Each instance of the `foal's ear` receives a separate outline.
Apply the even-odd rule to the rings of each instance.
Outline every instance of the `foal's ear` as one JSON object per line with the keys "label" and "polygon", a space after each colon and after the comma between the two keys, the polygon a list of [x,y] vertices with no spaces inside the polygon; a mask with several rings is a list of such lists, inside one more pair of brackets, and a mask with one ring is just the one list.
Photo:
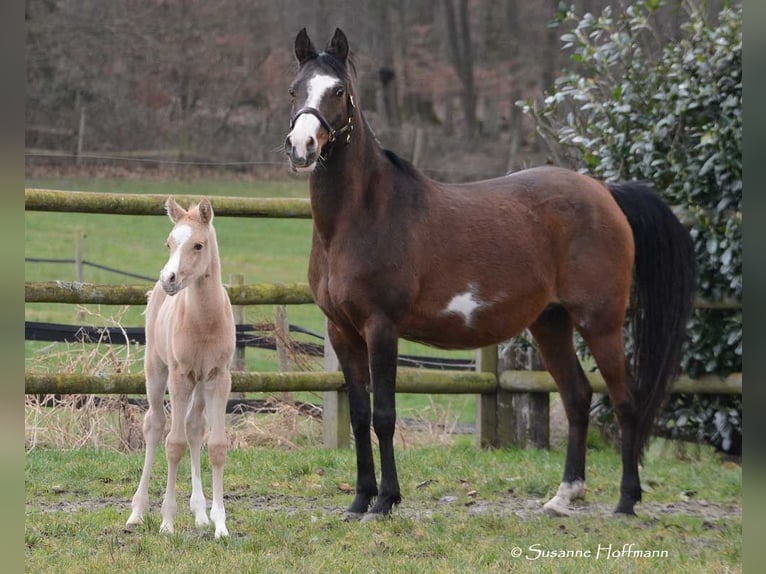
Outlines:
{"label": "foal's ear", "polygon": [[199,219],[202,224],[208,225],[212,222],[214,215],[213,209],[211,204],[208,199],[203,197],[200,201],[198,207]]}
{"label": "foal's ear", "polygon": [[307,61],[314,58],[318,55],[314,46],[308,35],[305,26],[296,36],[294,49],[299,65],[303,65]]}
{"label": "foal's ear", "polygon": [[349,50],[348,42],[345,34],[340,28],[336,28],[334,35],[328,47],[327,52],[336,56],[344,65],[348,56]]}
{"label": "foal's ear", "polygon": [[185,210],[177,204],[173,196],[171,196],[166,200],[165,207],[166,212],[171,220],[174,224],[181,220],[186,214]]}

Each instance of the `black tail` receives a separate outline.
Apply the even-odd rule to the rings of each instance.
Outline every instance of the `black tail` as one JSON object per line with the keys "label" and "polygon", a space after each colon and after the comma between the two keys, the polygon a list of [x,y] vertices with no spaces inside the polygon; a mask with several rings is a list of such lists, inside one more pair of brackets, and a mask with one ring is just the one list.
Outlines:
{"label": "black tail", "polygon": [[631,322],[633,341],[633,361],[629,371],[632,379],[630,391],[636,408],[637,423],[635,449],[639,458],[651,432],[660,407],[666,397],[669,384],[678,376],[686,325],[692,311],[695,288],[695,251],[689,232],[647,183],[630,182],[608,185],[612,195],[626,216],[633,231],[635,247],[635,270],[631,310]]}

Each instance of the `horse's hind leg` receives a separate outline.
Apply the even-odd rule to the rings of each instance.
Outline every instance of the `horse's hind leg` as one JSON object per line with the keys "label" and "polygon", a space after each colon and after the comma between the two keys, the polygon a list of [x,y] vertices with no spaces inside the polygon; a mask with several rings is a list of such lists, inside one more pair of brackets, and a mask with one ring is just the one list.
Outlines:
{"label": "horse's hind leg", "polygon": [[566,461],[562,480],[555,496],[544,505],[546,511],[554,514],[567,515],[571,514],[569,507],[573,500],[585,497],[585,469],[587,436],[592,390],[578,361],[573,344],[573,323],[567,310],[557,305],[545,310],[531,327],[529,328],[537,343],[546,368],[552,375],[557,385],[567,416],[569,425]]}
{"label": "horse's hind leg", "polygon": [[195,523],[197,527],[207,526],[209,522],[206,507],[206,500],[203,492],[201,476],[201,450],[204,437],[205,425],[205,399],[204,392],[200,387],[202,383],[198,383],[192,392],[190,405],[185,417],[185,429],[190,451],[192,492],[190,498],[190,507],[195,517]]}
{"label": "horse's hind leg", "polygon": [[230,536],[225,523],[226,519],[223,496],[223,483],[224,467],[227,455],[228,443],[225,427],[225,416],[227,399],[231,386],[231,376],[229,371],[226,367],[213,379],[205,383],[205,399],[210,427],[210,433],[208,439],[208,451],[212,469],[212,487],[213,491],[210,517],[215,526],[215,538]]}
{"label": "horse's hind leg", "polygon": [[621,318],[611,322],[612,329],[597,330],[588,325],[578,329],[588,345],[607,386],[610,398],[617,415],[621,430],[621,446],[623,470],[620,491],[620,500],[614,512],[634,515],[634,505],[641,500],[641,488],[638,470],[639,450],[636,445],[638,439],[636,409],[628,387],[629,377],[626,366]]}
{"label": "horse's hind leg", "polygon": [[132,512],[126,523],[127,530],[143,522],[143,517],[148,508],[149,502],[148,490],[151,471],[155,460],[157,448],[164,432],[166,419],[164,408],[164,398],[167,381],[167,369],[156,357],[151,355],[147,356],[145,367],[146,389],[149,408],[145,415],[143,423],[143,433],[145,441],[145,459],[140,482],[132,500]]}

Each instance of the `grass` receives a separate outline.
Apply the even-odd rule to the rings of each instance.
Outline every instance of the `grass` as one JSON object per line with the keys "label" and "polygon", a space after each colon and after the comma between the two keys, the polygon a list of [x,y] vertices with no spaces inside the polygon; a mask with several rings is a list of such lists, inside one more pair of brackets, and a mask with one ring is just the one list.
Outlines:
{"label": "grass", "polygon": [[[643,477],[650,489],[635,518],[613,517],[610,511],[618,496],[619,458],[610,448],[589,452],[588,499],[573,518],[553,518],[538,513],[540,502],[556,491],[565,453],[558,451],[476,450],[467,436],[448,446],[423,446],[398,450],[398,464],[404,500],[390,520],[370,524],[344,523],[339,518],[352,495],[348,493],[354,474],[354,454],[349,450],[248,448],[231,450],[224,477],[230,539],[215,541],[211,530],[196,530],[187,502],[190,491],[187,456],[179,473],[179,512],[175,535],[159,535],[159,505],[165,473],[163,453],[158,457],[151,487],[152,511],[143,527],[131,534],[122,532],[143,460],[140,453],[126,454],[86,448],[67,451],[36,449],[26,453],[25,570],[39,572],[222,572],[240,570],[251,572],[582,572],[735,572],[741,569],[741,467],[721,462],[705,448],[692,460],[677,460],[675,450],[657,442],[647,456]],[[667,556],[651,558],[595,558],[599,547],[621,549],[628,543],[635,549],[667,551]],[[203,480],[209,497],[210,471],[203,455]],[[577,558],[551,557],[551,551],[568,551],[581,553]]]}

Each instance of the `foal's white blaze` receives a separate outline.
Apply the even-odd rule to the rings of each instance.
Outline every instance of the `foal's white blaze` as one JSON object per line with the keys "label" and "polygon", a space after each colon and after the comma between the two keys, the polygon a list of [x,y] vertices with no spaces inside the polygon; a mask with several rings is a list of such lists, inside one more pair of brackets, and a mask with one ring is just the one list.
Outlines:
{"label": "foal's white blaze", "polygon": [[585,498],[586,486],[584,481],[580,480],[572,482],[561,482],[556,495],[550,500],[544,504],[544,510],[551,514],[567,516],[571,515],[572,511],[570,505],[573,500]]}
{"label": "foal's white blaze", "polygon": [[[292,130],[289,135],[292,144],[298,156],[307,158],[309,142],[313,139],[316,143],[318,131],[321,125],[318,119],[312,114],[302,114],[296,120]],[[307,98],[302,107],[310,107],[317,108],[328,91],[338,84],[338,77],[322,74],[318,74],[309,80],[307,88]],[[296,168],[300,171],[312,171],[314,164],[303,168]]]}
{"label": "foal's white blaze", "polygon": [[172,274],[177,273],[180,264],[181,246],[192,236],[192,228],[186,224],[175,227],[171,233],[171,237],[176,244],[176,248],[172,255],[160,273],[160,279],[162,282],[166,282]]}
{"label": "foal's white blaze", "polygon": [[462,315],[466,325],[470,324],[477,309],[486,305],[486,303],[481,301],[475,294],[476,289],[469,285],[469,290],[454,296],[449,303],[443,312],[446,313],[456,313]]}

